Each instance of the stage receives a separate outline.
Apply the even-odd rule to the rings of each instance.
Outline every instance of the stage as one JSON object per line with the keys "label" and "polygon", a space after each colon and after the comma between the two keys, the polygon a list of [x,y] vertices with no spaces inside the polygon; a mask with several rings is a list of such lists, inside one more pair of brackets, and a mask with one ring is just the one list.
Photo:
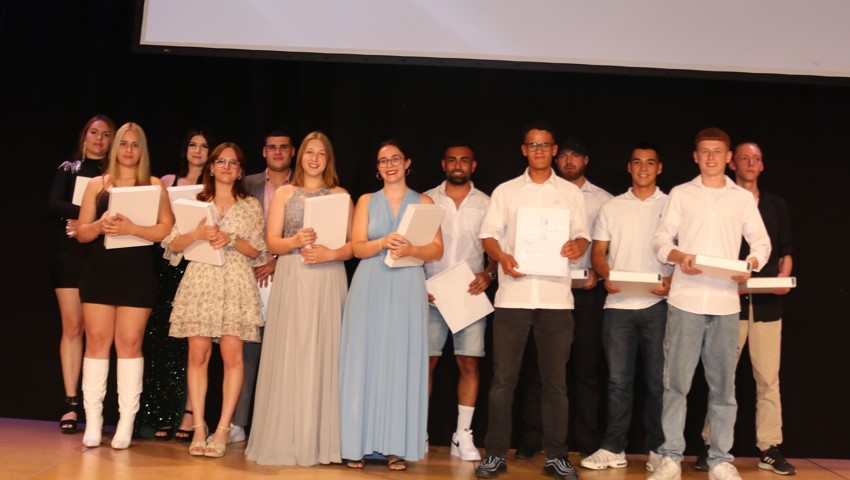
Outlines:
{"label": "stage", "polygon": [[[138,480],[160,480],[181,478],[211,480],[248,479],[264,479],[274,476],[284,476],[288,479],[337,479],[394,477],[399,478],[458,479],[473,480],[476,463],[463,461],[451,456],[447,446],[433,446],[424,461],[409,462],[407,472],[389,472],[385,465],[369,464],[360,472],[341,465],[306,467],[281,467],[261,466],[244,458],[245,442],[230,445],[225,457],[218,459],[188,456],[188,443],[178,443],[174,441],[134,440],[130,448],[125,450],[113,450],[109,445],[111,428],[107,428],[102,446],[97,448],[82,447],[82,433],[64,435],[59,432],[58,422],[53,422],[0,418],[0,478],[7,480],[33,479]],[[789,459],[797,469],[797,478],[805,480],[825,480],[850,479],[850,460]],[[573,453],[570,459],[577,468],[581,479],[632,480],[647,478],[644,466],[645,457],[641,455],[628,455],[630,463],[626,469],[593,471],[577,467],[581,457]],[[508,473],[500,478],[521,480],[542,478],[543,454],[529,461],[515,460],[512,451],[508,457]],[[758,458],[739,458],[734,462],[744,479],[778,479],[783,477],[757,468]],[[683,479],[706,479],[708,474],[692,470],[690,464],[694,458],[687,458],[683,465]]]}

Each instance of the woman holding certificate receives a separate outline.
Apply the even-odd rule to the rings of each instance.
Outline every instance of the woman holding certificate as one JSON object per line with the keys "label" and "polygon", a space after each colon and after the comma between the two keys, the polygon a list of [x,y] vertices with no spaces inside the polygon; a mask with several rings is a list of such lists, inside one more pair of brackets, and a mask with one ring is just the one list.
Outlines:
{"label": "woman holding certificate", "polygon": [[[150,163],[145,134],[139,124],[127,123],[116,131],[105,172],[88,183],[81,204],[77,238],[81,243],[93,242],[80,279],[80,289],[86,338],[86,349],[82,367],[82,391],[87,420],[83,444],[91,448],[101,444],[103,399],[105,395],[111,347],[114,343],[117,355],[117,388],[120,417],[112,442],[112,448],[122,449],[129,447],[141,391],[144,365],[141,348],[146,323],[156,299],[156,275],[152,243],[161,241],[171,229],[173,220],[166,193],[159,179],[150,175]],[[132,208],[119,207],[120,197],[126,199],[129,194],[133,200]],[[135,223],[130,218],[146,217],[152,221]],[[106,248],[129,243],[142,246]]]}
{"label": "woman holding certificate", "polygon": [[104,115],[97,115],[89,119],[80,133],[78,151],[70,161],[63,162],[56,171],[50,197],[49,212],[57,219],[56,242],[51,259],[52,281],[57,299],[62,323],[62,334],[60,342],[60,356],[65,392],[66,413],[61,417],[60,426],[62,433],[72,434],[77,431],[81,402],[77,391],[83,355],[83,324],[82,309],[79,294],[79,280],[89,245],[76,241],[76,232],[81,194],[86,189],[84,184],[88,179],[101,175],[105,158],[108,154],[115,128],[113,121]]}
{"label": "woman holding certificate", "polygon": [[[341,462],[338,369],[340,327],[347,286],[347,275],[342,261],[352,258],[352,245],[346,235],[350,224],[351,200],[346,191],[338,185],[333,149],[328,137],[319,131],[306,135],[297,153],[292,182],[276,191],[270,205],[266,238],[269,252],[280,255],[271,292],[255,397],[253,425],[246,452],[248,458],[264,465],[295,465],[308,466]],[[317,208],[318,203],[331,207],[315,213],[325,221],[329,219],[340,226],[341,238],[331,238],[330,233],[308,222],[305,209]]]}
{"label": "woman holding certificate", "polygon": [[431,243],[414,247],[398,232],[399,222],[409,204],[434,203],[430,198],[409,189],[405,181],[411,162],[397,142],[389,140],[381,143],[377,156],[377,177],[385,182],[382,190],[361,196],[355,208],[352,225],[352,243],[354,255],[361,259],[353,278],[344,308],[340,358],[340,389],[342,454],[348,468],[364,468],[363,457],[385,456],[390,470],[398,471],[407,469],[405,461],[423,459],[426,437],[428,400],[427,299],[423,269],[419,266],[391,268],[384,263],[386,254],[395,259],[409,256],[425,261],[441,258],[443,247],[439,230]]}
{"label": "woman holding certificate", "polygon": [[[195,228],[182,233],[175,227],[162,244],[166,250],[165,257],[176,263],[181,260],[184,250],[196,243],[206,242],[216,250],[224,249],[224,263],[220,266],[200,261],[191,261],[187,267],[174,298],[171,316],[170,336],[189,339],[187,378],[189,395],[194,412],[193,438],[189,448],[190,456],[220,457],[224,455],[229,434],[231,421],[243,381],[242,354],[244,341],[255,342],[260,341],[259,330],[263,323],[261,300],[252,267],[265,264],[265,242],[263,238],[263,216],[259,202],[247,193],[242,182],[244,157],[240,148],[234,143],[223,143],[214,149],[202,173],[203,189],[197,198],[215,207],[217,223],[211,224],[201,221]],[[205,401],[208,385],[207,373],[213,338],[219,338],[224,370],[221,416],[214,434],[207,443],[208,432],[204,419]]]}

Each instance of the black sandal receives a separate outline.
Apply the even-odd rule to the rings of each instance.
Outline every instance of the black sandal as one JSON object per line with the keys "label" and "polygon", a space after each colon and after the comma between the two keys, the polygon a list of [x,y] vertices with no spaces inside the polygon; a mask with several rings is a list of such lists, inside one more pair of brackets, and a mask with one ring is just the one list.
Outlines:
{"label": "black sandal", "polygon": [[[174,439],[179,442],[187,443],[191,441],[194,434],[194,429],[184,429],[178,428],[174,435]],[[181,424],[186,414],[192,415],[194,424],[194,416],[193,411],[189,410],[184,410],[181,416]]]}
{"label": "black sandal", "polygon": [[80,400],[79,396],[66,396],[64,402],[69,408],[63,416],[71,413],[75,414],[77,418],[73,419],[66,419],[60,420],[60,428],[62,433],[67,434],[75,434],[78,430],[78,424],[80,413]]}
{"label": "black sandal", "polygon": [[164,425],[157,428],[155,433],[154,438],[159,441],[167,441],[171,439],[173,435],[173,425]]}
{"label": "black sandal", "polygon": [[404,471],[407,469],[407,465],[404,459],[398,456],[394,455],[387,456],[387,460],[388,470],[396,472]]}

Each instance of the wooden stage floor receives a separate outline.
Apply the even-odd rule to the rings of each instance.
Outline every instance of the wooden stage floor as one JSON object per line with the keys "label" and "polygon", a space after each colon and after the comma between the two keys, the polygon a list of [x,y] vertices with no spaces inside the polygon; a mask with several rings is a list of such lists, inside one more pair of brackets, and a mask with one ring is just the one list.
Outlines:
{"label": "wooden stage floor", "polygon": [[[135,440],[128,450],[113,450],[108,443],[111,434],[107,433],[103,445],[98,448],[82,447],[82,434],[64,435],[58,432],[58,422],[51,422],[0,418],[0,480],[34,479],[139,480],[195,479],[201,480],[266,479],[280,476],[289,479],[362,479],[376,478],[457,479],[474,480],[475,463],[462,461],[450,455],[448,447],[432,446],[426,460],[410,463],[407,472],[389,472],[384,465],[367,465],[363,471],[355,471],[340,465],[312,467],[276,467],[260,466],[244,458],[245,442],[230,445],[226,457],[219,459],[188,456],[188,444],[173,441]],[[850,479],[850,460],[792,459],[798,471],[796,478],[803,480],[823,480]],[[644,456],[629,456],[630,464],[626,469],[594,471],[579,468],[580,479],[630,480],[645,479]],[[521,480],[542,478],[543,455],[539,455],[530,461],[514,460],[511,453],[509,457],[508,473],[499,478]],[[744,479],[778,479],[783,477],[758,469],[756,458],[738,458],[735,462]],[[707,474],[694,471],[690,466],[690,457],[684,464],[683,479],[707,479]],[[571,461],[577,466],[580,459],[577,454],[571,454]]]}

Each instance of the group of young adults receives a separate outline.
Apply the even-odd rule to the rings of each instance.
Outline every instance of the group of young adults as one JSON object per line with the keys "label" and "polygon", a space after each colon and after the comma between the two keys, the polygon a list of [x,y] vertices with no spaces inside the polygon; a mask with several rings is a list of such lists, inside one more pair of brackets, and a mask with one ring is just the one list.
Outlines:
{"label": "group of young adults", "polygon": [[[739,478],[730,454],[736,410],[734,383],[736,361],[748,338],[758,393],[757,433],[762,467],[784,475],[795,471],[777,449],[782,442],[778,376],[783,289],[772,295],[739,295],[738,286],[749,274],[722,280],[704,275],[694,261],[696,254],[748,261],[756,275],[790,276],[792,264],[788,211],[783,201],[757,187],[763,164],[759,145],[746,141],[733,150],[727,133],[712,127],[696,134],[694,158],[700,175],[665,195],[655,184],[663,165],[656,145],[638,143],[627,162],[632,187],[616,198],[587,181],[588,148],[574,138],[558,143],[553,127],[537,121],[523,130],[521,149],[529,164],[523,174],[496,187],[491,197],[475,188],[470,178],[478,166],[472,146],[459,141],[448,146],[441,162],[446,181],[422,195],[406,185],[412,161],[401,145],[389,139],[378,147],[375,167],[383,188],[349,203],[348,238],[339,249],[321,245],[313,228],[304,225],[305,199],[341,193],[331,140],[320,131],[306,135],[296,153],[291,132],[275,128],[265,138],[266,171],[245,177],[246,158],[236,143],[213,144],[208,131],[189,130],[182,149],[180,171],[161,180],[151,176],[146,138],[139,124],[129,123],[116,130],[112,120],[99,114],[85,124],[76,158],[59,166],[51,198],[51,212],[63,221],[52,269],[63,325],[60,349],[68,410],[60,422],[63,433],[75,433],[82,403],[87,418],[83,444],[101,445],[103,400],[113,344],[117,353],[117,387],[120,417],[112,442],[113,449],[129,447],[146,369],[141,347],[149,317],[168,322],[170,338],[187,338],[188,350],[179,350],[185,364],[187,396],[179,395],[156,438],[181,438],[194,456],[221,457],[230,443],[247,439],[246,456],[261,465],[306,465],[341,463],[358,470],[374,459],[385,460],[390,470],[406,470],[408,461],[423,459],[427,448],[427,408],[433,371],[450,331],[425,280],[465,261],[475,274],[466,291],[479,296],[498,275],[491,356],[493,365],[484,459],[474,444],[471,427],[479,385],[479,361],[485,354],[486,317],[451,335],[459,372],[457,426],[450,454],[478,463],[476,477],[493,478],[506,471],[514,396],[529,335],[536,350],[540,396],[530,405],[541,426],[539,446],[516,450],[520,459],[545,449],[544,473],[557,478],[578,478],[568,458],[568,362],[574,383],[581,465],[588,469],[625,468],[637,354],[641,354],[646,388],[647,469],[655,480],[681,478],[686,398],[697,363],[703,361],[710,392],[705,432],[706,454],[697,463],[714,480]],[[564,210],[569,238],[554,254],[569,259],[572,269],[588,268],[588,280],[574,289],[570,277],[526,274],[517,258],[517,211],[524,206]],[[156,224],[143,227],[107,209],[112,187],[161,185]],[[217,221],[180,232],[176,226],[166,187],[202,184],[197,200],[214,204]],[[414,245],[396,231],[408,206],[421,203],[440,205],[447,211],[440,229],[430,243]],[[212,433],[204,422],[210,356],[217,341],[224,366],[221,415]],[[611,271],[658,273],[662,285],[643,294],[623,295],[609,279]],[[182,259],[184,250],[200,241],[225,252],[222,266]],[[162,246],[105,249],[104,238],[133,235]],[[390,268],[384,258],[418,258],[425,266]],[[90,177],[78,208],[72,201],[77,177]],[[360,259],[349,289],[343,262],[353,257]],[[602,429],[595,420],[607,389],[607,423]],[[157,252],[170,263],[168,274],[157,276]],[[736,183],[725,175],[727,164],[736,174]],[[82,400],[77,391],[82,366]]]}

